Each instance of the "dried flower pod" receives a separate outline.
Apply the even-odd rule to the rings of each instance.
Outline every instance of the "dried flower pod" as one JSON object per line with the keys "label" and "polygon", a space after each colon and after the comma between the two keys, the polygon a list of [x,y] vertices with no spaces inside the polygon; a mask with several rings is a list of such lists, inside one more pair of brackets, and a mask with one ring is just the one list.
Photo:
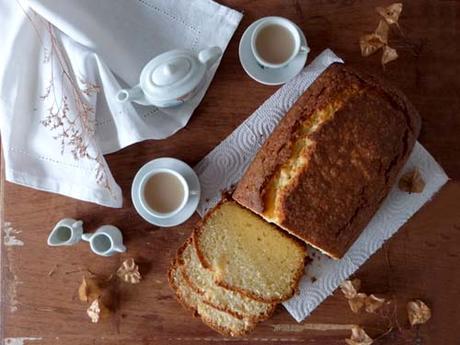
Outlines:
{"label": "dried flower pod", "polygon": [[377,7],[376,10],[379,15],[383,17],[386,22],[391,25],[392,24],[398,24],[398,22],[401,12],[402,14],[403,4],[401,3],[393,3],[385,8],[383,7]]}
{"label": "dried flower pod", "polygon": [[382,43],[387,44],[388,44],[388,38],[389,26],[385,21],[381,20],[380,20],[378,25],[374,33],[376,36]]}
{"label": "dried flower pod", "polygon": [[361,282],[360,279],[356,278],[352,280],[347,280],[343,281],[340,285],[341,290],[344,295],[346,299],[350,299],[356,296],[361,286]]}
{"label": "dried flower pod", "polygon": [[385,45],[383,49],[382,57],[381,60],[381,64],[384,65],[388,63],[397,59],[398,58],[398,54],[396,50],[395,49],[390,47],[387,45]]}
{"label": "dried flower pod", "polygon": [[82,302],[90,302],[98,298],[101,294],[101,289],[98,284],[97,279],[93,278],[91,278],[83,277],[82,283],[81,284],[78,290],[79,298]]}
{"label": "dried flower pod", "polygon": [[128,258],[130,259],[125,260],[122,264],[117,271],[117,276],[123,281],[131,284],[135,284],[139,283],[141,279],[141,275],[139,271],[138,266],[135,262],[133,258]]}
{"label": "dried flower pod", "polygon": [[81,88],[81,92],[88,96],[91,96],[100,92],[101,90],[101,86],[94,83],[89,82],[81,78],[80,77],[79,82]]}
{"label": "dried flower pod", "polygon": [[413,326],[419,324],[423,324],[427,322],[431,317],[431,312],[430,308],[422,301],[420,300],[416,300],[414,301],[410,301],[407,305],[407,309],[409,321],[412,327]]}
{"label": "dried flower pod", "polygon": [[91,304],[87,310],[87,314],[90,318],[93,323],[96,323],[108,316],[110,314],[110,310],[103,304],[100,298],[96,298]]}
{"label": "dried flower pod", "polygon": [[356,313],[360,312],[362,308],[366,305],[366,300],[367,302],[368,296],[364,293],[358,293],[356,296],[348,300],[348,303],[352,312]]}
{"label": "dried flower pod", "polygon": [[381,308],[386,301],[386,299],[377,297],[374,295],[372,294],[368,296],[365,302],[365,308],[366,312],[371,313],[375,313],[377,310]]}
{"label": "dried flower pod", "polygon": [[374,33],[370,34],[368,34],[361,36],[360,41],[360,47],[362,56],[366,57],[371,55],[378,51],[378,50],[384,46],[384,43],[379,36]]}
{"label": "dried flower pod", "polygon": [[370,345],[374,342],[373,341],[361,327],[357,326],[353,326],[351,330],[352,332],[351,337],[345,340],[348,345]]}
{"label": "dried flower pod", "polygon": [[399,181],[398,185],[400,190],[410,193],[420,193],[424,190],[425,184],[425,183],[421,175],[417,169],[415,169],[410,171],[403,175]]}

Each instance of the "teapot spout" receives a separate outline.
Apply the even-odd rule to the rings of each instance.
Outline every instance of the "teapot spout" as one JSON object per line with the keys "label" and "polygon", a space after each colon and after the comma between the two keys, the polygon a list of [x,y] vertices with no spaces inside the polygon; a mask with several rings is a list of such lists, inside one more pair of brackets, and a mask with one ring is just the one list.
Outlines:
{"label": "teapot spout", "polygon": [[136,86],[130,89],[123,89],[118,92],[116,96],[116,99],[121,103],[134,101],[135,102],[142,101],[144,98],[144,94],[140,86]]}
{"label": "teapot spout", "polygon": [[210,48],[201,50],[198,55],[198,60],[209,68],[216,63],[218,59],[222,56],[222,51],[219,47],[215,46]]}

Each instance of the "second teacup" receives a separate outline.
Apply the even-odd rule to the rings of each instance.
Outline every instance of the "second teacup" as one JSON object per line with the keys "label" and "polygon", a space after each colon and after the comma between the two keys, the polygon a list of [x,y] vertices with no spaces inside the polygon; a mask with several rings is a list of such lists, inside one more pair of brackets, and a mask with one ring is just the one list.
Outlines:
{"label": "second teacup", "polygon": [[301,40],[301,36],[297,27],[293,22],[285,18],[272,16],[261,19],[259,24],[255,28],[251,37],[251,47],[254,57],[261,66],[269,68],[280,68],[285,66],[292,62],[299,53],[307,54],[310,50],[307,45],[302,45]]}

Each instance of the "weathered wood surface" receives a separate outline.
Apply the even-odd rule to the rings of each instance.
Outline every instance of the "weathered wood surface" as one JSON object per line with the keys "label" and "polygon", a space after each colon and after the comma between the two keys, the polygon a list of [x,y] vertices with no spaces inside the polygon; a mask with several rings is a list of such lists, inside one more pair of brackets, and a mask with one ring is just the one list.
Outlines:
{"label": "weathered wood surface", "polygon": [[[383,72],[379,64],[379,55],[364,59],[360,56],[357,41],[362,33],[373,30],[379,19],[373,8],[389,3],[381,1],[325,0],[305,1],[267,0],[261,1],[228,0],[222,2],[246,14],[227,50],[211,87],[187,127],[169,139],[139,143],[107,157],[114,176],[123,189],[125,199],[123,209],[109,209],[51,194],[33,190],[3,182],[1,186],[2,200],[2,336],[7,344],[35,343],[40,344],[116,344],[120,343],[201,344],[208,341],[218,343],[225,339],[193,319],[176,303],[166,282],[166,271],[170,258],[198,219],[196,215],[183,225],[172,229],[159,229],[145,223],[134,211],[129,195],[130,185],[137,170],[147,161],[162,156],[173,156],[194,165],[260,105],[276,88],[259,85],[246,76],[238,61],[237,48],[242,32],[255,19],[269,15],[280,15],[292,19],[302,27],[312,49],[312,57],[328,46],[355,67],[381,75],[402,89],[418,108],[424,121],[420,140],[442,165],[453,180],[460,178],[460,30],[460,3],[456,1],[406,1],[400,24],[409,42],[397,39],[390,44],[399,48],[400,58]],[[433,308],[433,319],[417,331],[400,333],[381,339],[382,344],[458,344],[460,337],[460,319],[458,315],[460,276],[459,272],[460,216],[459,207],[460,183],[452,181],[377,253],[357,272],[367,291],[397,295],[402,302],[413,297],[425,299]],[[141,284],[124,288],[119,312],[109,321],[95,325],[90,323],[85,314],[86,306],[78,302],[77,289],[85,268],[97,273],[108,274],[114,270],[126,255],[102,259],[91,254],[87,245],[83,244],[68,248],[48,248],[45,243],[48,233],[57,220],[63,217],[83,219],[88,230],[109,223],[121,227],[126,238],[129,253],[143,263],[145,278]],[[234,344],[263,343],[344,344],[343,339],[349,335],[346,325],[357,323],[368,325],[372,334],[384,331],[385,326],[366,315],[356,316],[350,312],[342,296],[337,293],[325,301],[304,323],[298,326],[281,306],[271,319],[261,324],[252,335]]]}

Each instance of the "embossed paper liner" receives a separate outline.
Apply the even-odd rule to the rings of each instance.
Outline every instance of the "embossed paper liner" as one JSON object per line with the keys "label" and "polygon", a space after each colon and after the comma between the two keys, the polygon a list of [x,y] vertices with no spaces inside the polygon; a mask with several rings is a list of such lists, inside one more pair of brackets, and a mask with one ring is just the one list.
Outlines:
{"label": "embossed paper liner", "polygon": [[[310,249],[312,260],[308,267],[309,277],[304,276],[300,284],[299,294],[282,304],[299,323],[309,315],[318,305],[338,287],[340,283],[354,272],[374,253],[413,215],[447,182],[448,177],[430,154],[417,142],[413,151],[401,174],[417,167],[426,183],[425,188],[421,194],[401,192],[395,185],[376,214],[355,243],[341,260],[333,260],[317,251]],[[228,137],[206,156],[195,168],[202,186],[202,192],[198,213],[202,216],[219,201],[222,192],[238,182],[258,150],[283,116],[299,97],[330,64],[343,61],[327,48],[297,76],[287,83],[266,101]],[[310,277],[316,277],[314,283]]]}

